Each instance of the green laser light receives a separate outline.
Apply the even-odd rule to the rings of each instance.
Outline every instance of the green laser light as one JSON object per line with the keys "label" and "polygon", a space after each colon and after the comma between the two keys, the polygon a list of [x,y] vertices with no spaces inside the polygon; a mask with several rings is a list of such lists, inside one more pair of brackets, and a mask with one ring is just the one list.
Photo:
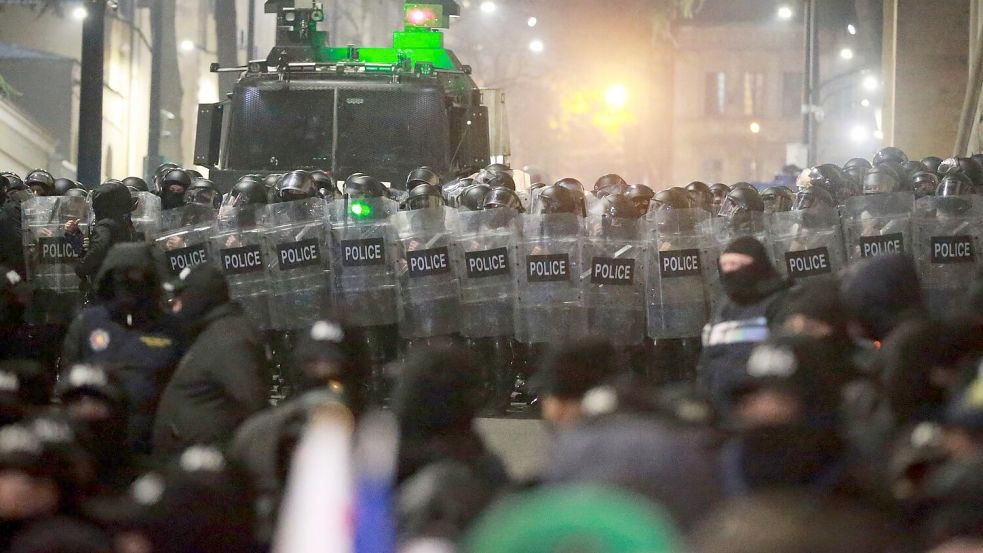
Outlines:
{"label": "green laser light", "polygon": [[352,216],[357,218],[361,218],[370,217],[372,214],[372,207],[364,203],[359,202],[355,202],[350,205],[349,210]]}

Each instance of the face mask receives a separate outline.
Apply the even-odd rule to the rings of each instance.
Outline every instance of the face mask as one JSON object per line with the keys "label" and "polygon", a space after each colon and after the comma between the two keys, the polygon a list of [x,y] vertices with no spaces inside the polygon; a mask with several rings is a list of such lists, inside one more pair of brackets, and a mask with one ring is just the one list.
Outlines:
{"label": "face mask", "polygon": [[721,273],[720,280],[722,286],[727,296],[736,303],[743,305],[753,304],[761,298],[760,287],[763,277],[755,265],[750,265],[737,270],[726,273]]}

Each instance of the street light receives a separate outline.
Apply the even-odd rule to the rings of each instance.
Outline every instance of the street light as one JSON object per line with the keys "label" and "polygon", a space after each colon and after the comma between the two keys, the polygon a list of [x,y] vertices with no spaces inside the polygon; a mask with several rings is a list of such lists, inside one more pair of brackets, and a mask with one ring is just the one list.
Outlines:
{"label": "street light", "polygon": [[529,17],[527,21],[527,25],[531,28],[535,27],[538,23],[538,19],[535,17]]}
{"label": "street light", "polygon": [[481,3],[480,8],[483,13],[488,14],[494,13],[497,9],[497,5],[493,1],[487,0]]}
{"label": "street light", "polygon": [[627,88],[621,84],[613,84],[606,89],[604,96],[606,104],[613,109],[622,109],[627,105],[629,94]]}
{"label": "street light", "polygon": [[88,10],[83,6],[77,6],[72,12],[72,18],[78,21],[82,21],[88,17]]}
{"label": "street light", "polygon": [[862,84],[863,88],[868,91],[876,91],[879,86],[879,81],[876,77],[872,75],[868,75],[863,79]]}
{"label": "street light", "polygon": [[870,107],[871,103],[869,99],[865,98],[860,101],[861,106],[865,108]]}
{"label": "street light", "polygon": [[791,20],[794,15],[792,8],[786,5],[778,7],[777,16],[780,20],[786,21]]}
{"label": "street light", "polygon": [[180,51],[187,53],[190,53],[196,49],[196,45],[193,41],[189,39],[185,39],[180,42],[179,47]]}
{"label": "street light", "polygon": [[545,47],[543,41],[539,40],[540,39],[535,39],[529,43],[528,47],[530,51],[536,54],[539,54],[543,52]]}
{"label": "street light", "polygon": [[854,142],[859,143],[863,143],[869,140],[870,135],[868,130],[865,126],[861,125],[856,125],[851,128],[850,133],[850,137]]}
{"label": "street light", "polygon": [[750,124],[749,128],[751,133],[755,134],[759,134],[761,131],[761,125],[757,122],[755,121]]}
{"label": "street light", "polygon": [[840,50],[840,57],[844,60],[848,61],[854,59],[854,51],[850,48],[844,48]]}
{"label": "street light", "polygon": [[849,34],[852,36],[857,34],[857,29],[855,25],[853,24],[848,24],[847,29]]}

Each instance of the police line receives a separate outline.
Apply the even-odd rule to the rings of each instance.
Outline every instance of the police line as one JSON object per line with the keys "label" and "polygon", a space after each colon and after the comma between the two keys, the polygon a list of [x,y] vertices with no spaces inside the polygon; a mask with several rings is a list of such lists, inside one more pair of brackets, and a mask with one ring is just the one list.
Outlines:
{"label": "police line", "polygon": [[[391,200],[373,200],[354,212],[348,202],[313,200],[257,208],[249,217],[239,213],[170,214],[168,222],[144,218],[146,236],[162,251],[172,276],[201,263],[214,263],[227,277],[234,298],[255,303],[257,323],[269,328],[288,328],[324,316],[350,318],[366,324],[408,324],[405,335],[432,335],[460,325],[460,307],[467,303],[469,316],[483,316],[485,306],[500,315],[504,302],[514,304],[512,332],[531,341],[565,338],[565,328],[546,334],[537,325],[557,326],[557,321],[571,332],[603,325],[614,335],[659,338],[696,336],[720,294],[717,278],[717,258],[727,243],[740,235],[753,235],[764,243],[784,276],[799,280],[833,274],[851,263],[878,255],[901,253],[913,255],[932,307],[946,308],[980,263],[980,239],[983,234],[982,198],[924,198],[916,202],[908,193],[853,197],[838,210],[818,209],[771,214],[743,213],[726,220],[695,210],[653,213],[632,227],[597,218],[588,221],[573,215],[520,215],[504,208],[498,212],[458,212],[445,207],[402,213]],[[31,279],[43,287],[66,290],[77,284],[73,271],[77,254],[62,235],[64,220],[81,215],[74,198],[37,198],[24,205],[25,250]]]}

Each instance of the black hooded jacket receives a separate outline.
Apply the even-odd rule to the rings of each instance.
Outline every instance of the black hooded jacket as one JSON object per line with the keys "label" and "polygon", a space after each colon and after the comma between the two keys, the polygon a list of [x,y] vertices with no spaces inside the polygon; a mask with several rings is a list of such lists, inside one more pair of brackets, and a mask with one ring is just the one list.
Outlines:
{"label": "black hooded jacket", "polygon": [[183,283],[181,296],[183,307],[179,316],[192,333],[193,341],[177,368],[162,397],[154,425],[154,448],[156,453],[164,455],[176,454],[189,446],[197,444],[223,445],[231,440],[237,427],[248,418],[268,405],[269,387],[264,379],[265,351],[261,336],[239,306],[229,300],[227,286],[221,273],[212,266],[200,266],[195,268]]}

